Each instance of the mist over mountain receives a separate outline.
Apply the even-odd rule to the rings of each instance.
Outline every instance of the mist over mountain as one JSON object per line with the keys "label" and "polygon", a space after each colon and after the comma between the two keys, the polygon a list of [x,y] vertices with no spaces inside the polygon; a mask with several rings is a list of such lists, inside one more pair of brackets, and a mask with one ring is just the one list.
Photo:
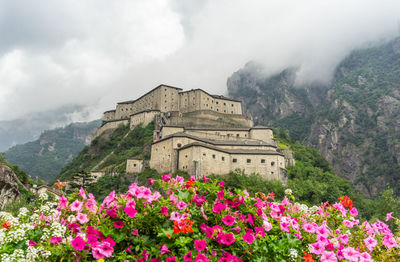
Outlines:
{"label": "mist over mountain", "polygon": [[27,114],[20,118],[12,120],[0,120],[0,152],[5,151],[14,145],[21,144],[38,139],[41,133],[45,130],[53,129],[59,127],[63,127],[72,122],[86,121],[90,112],[86,111],[90,109],[82,105],[69,105],[67,106],[62,106],[54,110],[50,110],[45,112],[33,113]]}
{"label": "mist over mountain", "polygon": [[249,63],[232,75],[227,82],[229,95],[234,98],[243,100],[246,108],[254,117],[256,123],[286,129],[292,138],[315,148],[326,157],[338,174],[351,180],[358,189],[368,195],[377,195],[388,187],[394,189],[396,193],[400,195],[400,57],[400,37],[389,42],[373,47],[356,50],[340,62],[336,68],[333,80],[326,84],[298,84],[296,79],[301,68],[289,68],[277,74],[270,76],[263,75],[263,66],[254,62]]}
{"label": "mist over mountain", "polygon": [[83,148],[83,147],[91,142],[91,136],[101,124],[101,119],[89,122],[73,123],[61,128],[56,128],[42,132],[37,140],[14,146],[10,148],[5,152],[7,161],[12,164],[16,165],[33,178],[39,178],[46,181],[51,181],[59,173],[61,169],[75,157]]}

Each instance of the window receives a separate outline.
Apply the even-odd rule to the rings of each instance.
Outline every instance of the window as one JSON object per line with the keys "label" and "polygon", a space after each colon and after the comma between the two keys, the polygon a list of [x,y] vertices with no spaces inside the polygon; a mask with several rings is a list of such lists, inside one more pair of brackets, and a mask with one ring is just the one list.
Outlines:
{"label": "window", "polygon": [[232,161],[233,163],[237,163],[237,159],[235,158],[233,158]]}
{"label": "window", "polygon": [[187,156],[189,155],[185,155],[185,158],[189,157]]}
{"label": "window", "polygon": [[179,148],[182,146],[181,143],[178,143],[177,146]]}
{"label": "window", "polygon": [[235,136],[239,137],[241,135],[238,134]]}
{"label": "window", "polygon": [[219,104],[218,100],[216,103],[217,104]]}
{"label": "window", "polygon": [[265,163],[265,159],[261,159],[261,163],[265,164],[263,163]]}
{"label": "window", "polygon": [[206,156],[206,153],[203,153],[203,156]]}
{"label": "window", "polygon": [[212,158],[215,159],[216,157],[215,153],[214,155],[213,153]]}
{"label": "window", "polygon": [[246,163],[247,161],[247,163],[251,163],[251,159],[247,159]]}
{"label": "window", "polygon": [[235,104],[231,104],[232,108],[234,105]]}
{"label": "window", "polygon": [[134,164],[132,165],[135,167],[138,165]]}
{"label": "window", "polygon": [[226,103],[224,103],[224,106],[226,106]]}
{"label": "window", "polygon": [[272,161],[271,164],[271,166],[274,166],[275,162]]}
{"label": "window", "polygon": [[225,157],[221,157],[221,160],[224,161],[225,159]]}

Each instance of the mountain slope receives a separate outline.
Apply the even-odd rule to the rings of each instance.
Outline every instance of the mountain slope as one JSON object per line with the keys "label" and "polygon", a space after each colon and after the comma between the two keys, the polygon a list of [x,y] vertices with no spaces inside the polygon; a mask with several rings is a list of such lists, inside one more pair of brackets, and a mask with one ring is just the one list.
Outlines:
{"label": "mountain slope", "polygon": [[247,109],[252,113],[256,122],[287,129],[292,137],[306,145],[316,147],[330,162],[337,173],[348,178],[364,193],[370,195],[376,195],[388,186],[394,188],[396,193],[400,194],[400,38],[380,46],[354,51],[338,65],[333,80],[329,85],[323,86],[318,85],[295,87],[296,69],[289,69],[271,77],[265,77],[257,72],[263,71],[261,67],[253,63],[249,63],[242,69],[232,75],[228,80],[228,92],[231,97],[243,100]]}
{"label": "mountain slope", "polygon": [[46,181],[52,180],[68,162],[70,162],[82,149],[85,145],[89,143],[91,134],[100,126],[101,122],[99,119],[88,123],[73,123],[63,128],[59,128],[43,132],[38,140],[15,146],[6,151],[6,157],[8,162],[18,166],[32,177],[38,177]]}

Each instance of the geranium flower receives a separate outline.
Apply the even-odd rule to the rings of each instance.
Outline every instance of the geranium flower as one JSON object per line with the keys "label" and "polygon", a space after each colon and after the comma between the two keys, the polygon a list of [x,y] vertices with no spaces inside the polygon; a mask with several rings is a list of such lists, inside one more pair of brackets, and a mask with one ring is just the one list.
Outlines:
{"label": "geranium flower", "polygon": [[312,256],[312,254],[304,252],[304,256],[302,257],[305,261],[306,262],[314,262],[314,260]]}
{"label": "geranium flower", "polygon": [[194,240],[194,244],[197,251],[197,252],[201,252],[203,250],[207,247],[207,242],[204,240]]}
{"label": "geranium flower", "polygon": [[222,221],[225,225],[232,226],[236,222],[234,217],[231,215],[226,215],[223,219],[222,217]]}
{"label": "geranium flower", "polygon": [[78,250],[79,251],[83,250],[85,246],[85,241],[79,236],[75,237],[71,242],[71,243],[74,249]]}
{"label": "geranium flower", "polygon": [[115,228],[118,229],[119,229],[123,228],[124,224],[124,222],[122,221],[114,221],[113,223]]}

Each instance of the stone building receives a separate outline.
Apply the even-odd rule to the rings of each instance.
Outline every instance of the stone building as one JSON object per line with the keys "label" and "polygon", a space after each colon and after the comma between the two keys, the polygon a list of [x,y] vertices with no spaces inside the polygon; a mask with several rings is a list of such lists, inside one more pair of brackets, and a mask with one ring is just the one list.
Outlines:
{"label": "stone building", "polygon": [[[195,89],[184,91],[180,88],[164,85],[160,85],[137,99],[118,103],[115,109],[104,112],[103,124],[94,135],[95,137],[110,129],[116,129],[120,124],[129,125],[131,129],[140,124],[146,125],[153,121],[155,125],[154,140],[151,150],[150,168],[155,169],[159,172],[172,172],[179,169],[197,176],[213,174],[225,174],[240,168],[247,174],[258,173],[266,179],[279,179],[286,181],[285,157],[280,151],[273,138],[272,129],[265,127],[253,126],[252,118],[243,114],[241,101],[236,100],[217,95],[212,95],[200,89]],[[138,159],[127,159],[127,173],[139,173],[143,167],[143,161]]]}

